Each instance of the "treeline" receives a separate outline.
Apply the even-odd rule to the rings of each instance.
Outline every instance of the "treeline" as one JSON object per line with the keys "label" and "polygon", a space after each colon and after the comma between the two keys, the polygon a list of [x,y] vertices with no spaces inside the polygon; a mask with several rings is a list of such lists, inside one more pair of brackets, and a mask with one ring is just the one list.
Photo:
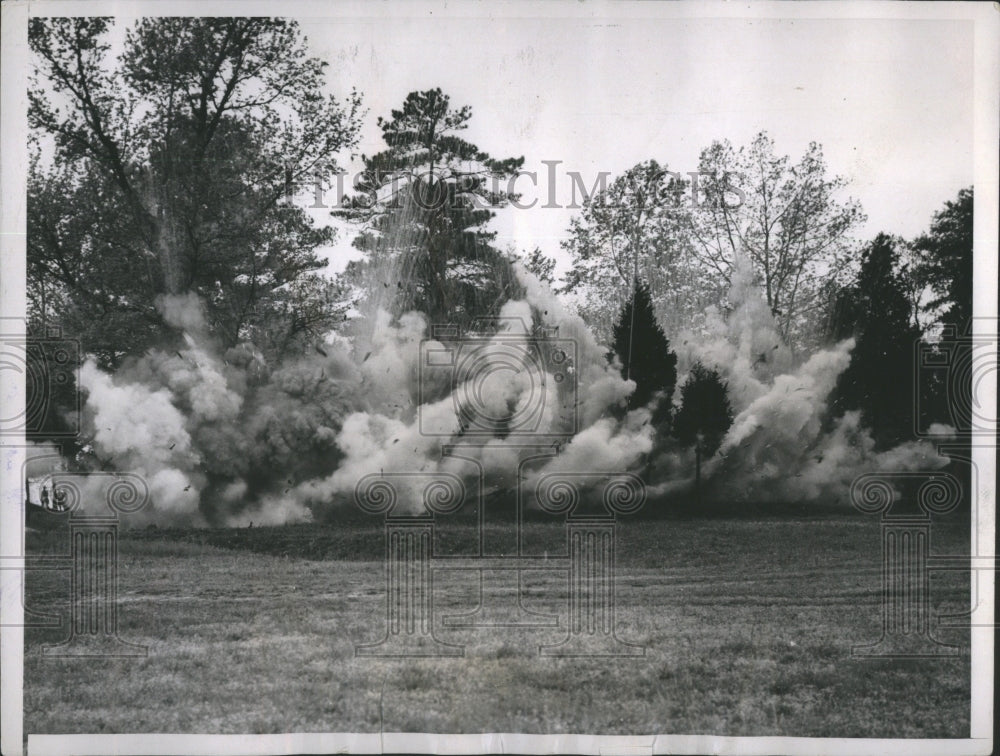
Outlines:
{"label": "treeline", "polygon": [[288,201],[289,186],[328,185],[357,144],[363,112],[359,93],[325,94],[325,63],[308,55],[307,42],[295,21],[265,18],[149,18],[129,26],[113,54],[111,18],[37,18],[28,27],[35,68],[28,112],[33,147],[28,190],[28,291],[30,324],[39,333],[57,325],[109,370],[179,336],[156,305],[160,296],[192,292],[204,303],[211,335],[223,350],[247,346],[268,366],[309,350],[358,311],[370,320],[380,308],[395,316],[418,309],[432,322],[466,326],[498,314],[501,304],[522,294],[512,266],[518,257],[543,280],[552,281],[617,354],[624,374],[638,383],[632,406],[652,406],[654,422],[702,456],[711,455],[731,416],[721,381],[710,365],[691,370],[673,406],[677,370],[668,339],[699,322],[708,307],[724,314],[738,256],[747,258],[784,342],[800,357],[848,335],[857,339],[852,361],[837,387],[831,413],[860,410],[883,448],[934,422],[958,425],[942,374],[929,375],[922,393],[914,390],[914,348],[921,340],[933,350],[942,333],[965,333],[971,316],[972,189],[964,190],[935,217],[927,233],[911,241],[882,235],[860,246],[852,235],[864,217],[858,202],[841,197],[847,181],[829,174],[820,145],[812,143],[798,161],[776,153],[773,140],[763,132],[745,147],[715,141],[700,154],[696,186],[653,159],[639,164],[587,199],[563,243],[573,263],[564,281],[554,282],[554,264],[537,249],[527,254],[497,249],[488,221],[517,196],[498,190],[522,167],[523,157],[496,158],[461,137],[473,114],[437,89],[415,92],[379,123],[386,147],[365,157],[355,195],[333,213],[359,229],[353,244],[363,254],[334,281],[320,274],[335,231],[314,225],[303,207]]}
{"label": "treeline", "polygon": [[29,93],[29,123],[32,148],[28,187],[28,314],[34,327],[59,326],[109,369],[167,339],[172,333],[157,305],[159,295],[193,292],[204,302],[213,335],[224,349],[249,341],[274,360],[309,343],[342,320],[346,304],[336,284],[317,274],[327,264],[316,251],[333,240],[331,229],[314,225],[305,210],[285,201],[287,184],[336,170],[336,160],[356,145],[362,114],[360,96],[352,91],[339,100],[324,93],[326,62],[309,56],[302,32],[294,21],[258,18],[144,18],[127,28],[117,57],[112,53],[113,18],[32,18],[28,37],[35,67]]}
{"label": "treeline", "polygon": [[[956,451],[968,445],[975,424],[974,409],[975,342],[972,338],[973,190],[967,187],[934,215],[928,231],[911,240],[881,233],[861,248],[853,274],[839,279],[832,273],[825,285],[830,290],[817,339],[822,346],[853,338],[849,367],[840,375],[827,403],[824,422],[828,431],[848,411],[860,412],[861,423],[870,433],[877,453],[926,435],[951,442]],[[661,322],[651,284],[639,274],[633,278],[630,296],[620,308],[611,329],[613,349],[607,358],[620,366],[623,377],[637,382],[629,407],[648,407],[658,435],[694,450],[698,485],[702,460],[714,454],[734,419],[727,385],[715,367],[694,362],[678,392],[677,356]],[[577,268],[593,264],[593,254],[574,257]],[[689,339],[698,330],[678,327]],[[570,290],[580,280],[570,273]],[[768,355],[762,352],[756,360],[766,362]]]}

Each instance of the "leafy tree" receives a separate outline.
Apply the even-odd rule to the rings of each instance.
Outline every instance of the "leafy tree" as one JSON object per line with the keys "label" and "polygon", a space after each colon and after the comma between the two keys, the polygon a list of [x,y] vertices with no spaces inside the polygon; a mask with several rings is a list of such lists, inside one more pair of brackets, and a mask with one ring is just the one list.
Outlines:
{"label": "leafy tree", "polygon": [[687,326],[710,304],[723,308],[737,254],[748,256],[760,278],[768,304],[777,319],[783,339],[793,347],[811,346],[817,339],[829,300],[823,286],[832,276],[841,287],[852,269],[850,233],[864,217],[857,202],[837,199],[847,182],[828,174],[821,147],[813,142],[798,162],[775,154],[773,139],[761,132],[750,145],[736,149],[729,141],[714,142],[701,153],[697,174],[689,182],[653,161],[637,164],[606,189],[586,199],[580,216],[571,221],[570,235],[563,246],[574,258],[565,289],[579,296],[581,313],[603,335],[629,292],[633,276],[639,275],[649,283],[659,318],[672,331]]}
{"label": "leafy tree", "polygon": [[654,160],[648,160],[632,167],[605,189],[585,198],[580,215],[572,219],[568,237],[561,245],[573,259],[564,290],[579,296],[581,313],[602,337],[609,336],[617,312],[630,297],[636,276],[648,282],[658,315],[672,332],[689,323],[691,317],[723,293],[691,263],[689,239],[689,201],[685,196],[687,183]]}
{"label": "leafy tree", "polygon": [[537,245],[528,256],[524,262],[525,268],[540,280],[551,285],[554,281],[555,260],[545,255]]}
{"label": "leafy tree", "polygon": [[749,145],[736,149],[727,141],[715,142],[701,153],[699,168],[697,209],[692,218],[693,251],[705,267],[728,283],[737,253],[749,256],[760,277],[768,304],[777,319],[784,340],[792,346],[808,345],[819,330],[823,303],[823,282],[843,269],[848,269],[849,232],[865,218],[859,205],[852,200],[840,201],[836,196],[846,185],[845,178],[828,176],[821,146],[813,141],[797,164],[775,153],[773,139],[761,131]]}
{"label": "leafy tree", "polygon": [[315,251],[332,240],[332,230],[313,226],[306,212],[283,201],[287,183],[334,170],[334,155],[356,143],[360,102],[353,92],[344,103],[323,93],[325,63],[307,56],[306,42],[294,20],[258,18],[145,18],[127,30],[120,56],[111,59],[111,18],[35,18],[29,24],[29,42],[37,66],[29,95],[29,122],[38,151],[51,157],[32,161],[28,197],[28,275],[35,319],[56,319],[106,366],[116,366],[125,355],[139,353],[163,337],[165,325],[155,306],[157,295],[195,292],[203,298],[214,335],[226,346],[271,333],[275,338],[259,345],[271,354],[330,327],[340,316],[335,294],[315,273],[326,265]]}
{"label": "leafy tree", "polygon": [[840,376],[829,402],[831,417],[837,417],[849,410],[860,410],[863,423],[871,430],[877,449],[889,448],[912,436],[914,405],[914,348],[921,331],[913,321],[912,306],[901,271],[898,248],[903,241],[880,233],[864,251],[857,282],[842,293],[834,335],[839,338],[853,335],[856,341],[849,366]]}
{"label": "leafy tree", "polygon": [[692,367],[690,374],[681,388],[681,403],[673,422],[673,434],[684,445],[694,447],[696,458],[696,490],[700,503],[701,477],[701,462],[703,457],[710,458],[718,449],[733,420],[733,415],[727,393],[728,387],[716,371],[705,367],[699,362]]}
{"label": "leafy tree", "polygon": [[675,387],[677,356],[670,349],[669,342],[657,321],[648,287],[637,278],[634,283],[633,296],[622,308],[618,319],[613,328],[613,343],[614,351],[622,365],[623,377],[635,381],[636,388],[629,401],[631,407],[647,406],[656,396],[664,397],[669,401]]}
{"label": "leafy tree", "polygon": [[974,198],[973,187],[961,189],[956,200],[946,202],[944,209],[935,214],[929,231],[912,242],[918,257],[915,273],[918,282],[930,288],[934,297],[926,306],[934,309],[943,308],[938,319],[943,324],[950,325],[961,336],[966,330],[972,318],[973,234],[973,212]]}
{"label": "leafy tree", "polygon": [[466,129],[473,112],[468,106],[452,109],[449,97],[437,89],[409,93],[400,110],[393,110],[389,120],[378,119],[388,149],[364,160],[364,170],[355,185],[360,192],[333,214],[363,225],[353,245],[366,253],[364,259],[349,266],[344,277],[366,294],[369,312],[380,306],[397,316],[411,309],[425,313],[434,322],[465,326],[477,319],[497,315],[500,306],[519,291],[509,258],[491,246],[496,234],[485,229],[494,211],[516,197],[505,190],[507,180],[523,165],[523,158],[495,159],[455,134]]}
{"label": "leafy tree", "polygon": [[[927,329],[931,340],[936,335],[945,340],[948,354],[939,354],[940,360],[954,366],[951,376],[974,380],[961,368],[975,363],[973,340],[965,338],[971,334],[973,279],[973,188],[961,189],[956,200],[947,202],[942,210],[934,215],[929,231],[912,242],[916,262],[913,266],[913,278],[923,293],[929,292],[930,300],[922,304],[925,315],[942,330]],[[972,411],[969,401],[962,398],[973,396],[975,389],[970,385],[959,391],[948,384],[944,370],[920,370],[919,378],[921,418],[920,425],[923,429],[935,422],[951,425],[957,432],[957,440],[965,444],[971,443]]]}

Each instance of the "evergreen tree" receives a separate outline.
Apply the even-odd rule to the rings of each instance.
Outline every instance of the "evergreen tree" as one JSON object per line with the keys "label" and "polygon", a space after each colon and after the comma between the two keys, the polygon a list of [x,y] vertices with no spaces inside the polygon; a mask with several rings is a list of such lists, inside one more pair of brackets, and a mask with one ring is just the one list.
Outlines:
{"label": "evergreen tree", "polygon": [[693,366],[689,376],[681,388],[681,405],[673,421],[673,434],[684,445],[694,447],[696,456],[696,490],[700,503],[700,479],[702,458],[709,458],[717,451],[733,420],[733,415],[727,394],[728,386],[721,379],[717,371],[705,367],[699,362]]}
{"label": "evergreen tree", "polygon": [[951,326],[959,336],[964,334],[971,320],[972,310],[973,240],[973,188],[961,189],[956,200],[947,202],[944,209],[935,215],[929,231],[914,241],[913,245],[919,257],[916,273],[917,280],[931,289],[936,297],[927,304],[933,308],[944,307],[939,319],[942,324]]}
{"label": "evergreen tree", "polygon": [[947,202],[944,209],[935,214],[929,231],[912,242],[918,259],[913,276],[920,287],[927,287],[935,297],[926,304],[938,325],[942,326],[940,347],[949,352],[939,357],[953,367],[951,371],[921,369],[919,377],[921,415],[920,428],[927,428],[933,422],[943,423],[956,428],[959,440],[970,443],[969,431],[973,423],[971,400],[976,389],[968,383],[960,387],[950,385],[950,379],[974,380],[967,368],[977,361],[971,338],[973,271],[973,189],[969,187],[960,191],[956,200]]}
{"label": "evergreen tree", "polygon": [[409,93],[401,110],[393,110],[390,120],[378,119],[388,149],[364,160],[365,168],[356,186],[360,193],[333,214],[364,225],[353,245],[366,253],[364,259],[347,267],[346,278],[366,294],[369,312],[380,306],[397,316],[410,310],[422,311],[435,324],[447,323],[463,327],[483,317],[497,316],[501,304],[521,293],[509,258],[491,245],[497,235],[484,229],[497,208],[516,197],[504,191],[507,180],[523,163],[523,158],[495,159],[455,134],[466,128],[473,113],[468,106],[453,110],[448,96],[438,89]]}
{"label": "evergreen tree", "polygon": [[659,394],[669,402],[675,386],[677,357],[670,349],[669,342],[656,318],[649,288],[637,278],[634,283],[633,296],[621,309],[618,320],[613,327],[613,347],[622,365],[622,376],[636,382],[636,389],[630,398],[629,407],[645,407]]}
{"label": "evergreen tree", "polygon": [[864,252],[857,282],[842,293],[834,335],[840,337],[853,335],[856,341],[849,366],[841,375],[831,396],[830,417],[838,417],[850,410],[861,410],[863,424],[871,430],[877,449],[889,448],[912,436],[914,405],[914,349],[921,332],[912,319],[912,306],[899,270],[898,240],[880,233]]}

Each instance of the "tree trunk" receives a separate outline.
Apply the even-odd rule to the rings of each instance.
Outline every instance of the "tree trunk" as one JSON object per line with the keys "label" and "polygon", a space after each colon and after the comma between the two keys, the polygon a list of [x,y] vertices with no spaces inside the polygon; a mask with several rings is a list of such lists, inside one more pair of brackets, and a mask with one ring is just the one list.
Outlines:
{"label": "tree trunk", "polygon": [[700,479],[701,457],[701,451],[700,444],[695,444],[696,460],[696,503],[699,509],[701,508],[701,496]]}

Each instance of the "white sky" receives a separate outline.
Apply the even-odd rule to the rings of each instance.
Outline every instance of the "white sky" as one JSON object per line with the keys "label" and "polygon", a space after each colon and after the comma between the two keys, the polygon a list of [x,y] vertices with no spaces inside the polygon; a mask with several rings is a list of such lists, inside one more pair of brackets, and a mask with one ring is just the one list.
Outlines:
{"label": "white sky", "polygon": [[[569,170],[580,171],[589,186],[602,170],[616,176],[639,161],[654,158],[680,172],[696,170],[699,151],[715,139],[728,138],[739,147],[764,128],[776,139],[776,150],[798,160],[810,140],[822,143],[830,170],[850,179],[849,194],[860,200],[869,219],[858,235],[865,240],[881,230],[910,237],[926,229],[933,213],[973,180],[973,41],[970,21],[853,19],[623,18],[617,20],[512,18],[300,18],[314,54],[328,61],[330,90],[342,95],[358,87],[369,110],[359,151],[370,154],[384,148],[375,119],[400,106],[409,91],[441,87],[455,106],[470,105],[474,115],[464,136],[495,157],[525,156],[525,170],[539,172],[538,208],[505,211],[494,222],[499,245],[528,250],[537,244],[565,270],[568,261],[558,248],[574,210],[544,209],[544,160],[560,160],[558,195],[568,204]],[[350,229],[329,252],[331,271],[340,270],[353,254]],[[536,195],[527,179],[520,180],[526,203]],[[325,210],[315,219],[329,223]]]}

